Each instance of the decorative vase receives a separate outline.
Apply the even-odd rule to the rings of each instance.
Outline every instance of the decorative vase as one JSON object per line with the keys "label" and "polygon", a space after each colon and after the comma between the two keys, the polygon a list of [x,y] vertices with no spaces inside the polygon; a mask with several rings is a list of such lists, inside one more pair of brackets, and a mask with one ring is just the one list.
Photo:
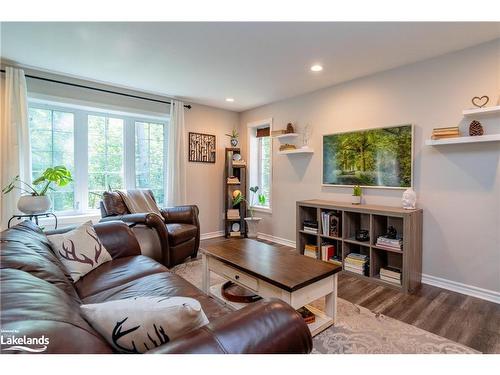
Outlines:
{"label": "decorative vase", "polygon": [[402,207],[405,209],[415,209],[416,207],[416,193],[412,188],[408,188],[403,194],[402,199]]}
{"label": "decorative vase", "polygon": [[51,205],[51,199],[47,196],[41,196],[25,195],[20,197],[17,204],[17,208],[22,212],[26,214],[36,214],[45,212],[49,209]]}
{"label": "decorative vase", "polygon": [[248,217],[243,219],[246,221],[247,227],[247,237],[250,238],[257,238],[258,232],[258,225],[261,219],[262,218],[254,217]]}
{"label": "decorative vase", "polygon": [[352,195],[351,198],[351,203],[357,205],[361,204],[361,196]]}
{"label": "decorative vase", "polygon": [[238,139],[236,138],[231,138],[230,142],[232,147],[237,147],[238,143]]}

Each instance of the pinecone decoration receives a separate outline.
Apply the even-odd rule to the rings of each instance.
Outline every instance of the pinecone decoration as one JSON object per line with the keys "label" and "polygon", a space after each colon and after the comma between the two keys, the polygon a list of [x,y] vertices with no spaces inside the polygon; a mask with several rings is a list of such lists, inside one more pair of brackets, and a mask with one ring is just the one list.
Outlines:
{"label": "pinecone decoration", "polygon": [[480,122],[476,120],[474,120],[470,123],[469,128],[469,135],[472,136],[480,136],[484,134],[483,128]]}

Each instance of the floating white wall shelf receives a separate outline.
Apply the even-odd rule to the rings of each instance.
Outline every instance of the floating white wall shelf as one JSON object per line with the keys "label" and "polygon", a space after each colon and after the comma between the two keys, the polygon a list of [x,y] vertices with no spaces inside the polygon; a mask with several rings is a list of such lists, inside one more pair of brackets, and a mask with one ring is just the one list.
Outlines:
{"label": "floating white wall shelf", "polygon": [[485,142],[500,141],[500,134],[489,134],[491,135],[474,136],[470,136],[451,138],[435,140],[426,140],[425,143],[428,146],[433,146],[444,145],[455,144],[478,143]]}
{"label": "floating white wall shelf", "polygon": [[500,114],[500,105],[498,106],[488,107],[471,109],[465,110],[462,112],[464,116],[468,117],[475,116],[485,115],[496,114]]}
{"label": "floating white wall shelf", "polygon": [[295,138],[299,136],[299,134],[297,133],[286,133],[288,134],[283,134],[275,136],[273,137],[278,139],[289,138]]}
{"label": "floating white wall shelf", "polygon": [[280,155],[299,154],[310,154],[314,153],[314,150],[308,147],[301,147],[303,148],[299,148],[291,150],[278,151],[279,156]]}

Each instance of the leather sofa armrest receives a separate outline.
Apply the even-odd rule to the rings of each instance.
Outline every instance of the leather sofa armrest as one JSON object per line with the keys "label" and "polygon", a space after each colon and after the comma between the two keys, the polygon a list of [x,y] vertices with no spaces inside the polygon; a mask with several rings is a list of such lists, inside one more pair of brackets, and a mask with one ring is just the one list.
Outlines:
{"label": "leather sofa armrest", "polygon": [[278,299],[271,299],[256,302],[249,306],[231,313],[214,321],[203,327],[175,339],[168,343],[147,352],[149,354],[161,353],[166,354],[211,354],[223,353],[238,354],[305,353],[309,353],[312,349],[312,339],[310,331],[303,319],[291,306]]}
{"label": "leather sofa armrest", "polygon": [[158,236],[160,242],[162,258],[162,262],[165,266],[169,264],[169,252],[168,233],[164,222],[162,218],[156,214],[152,213],[135,213],[133,214],[129,214],[113,216],[108,216],[100,219],[100,223],[112,221],[121,221],[125,223],[130,227],[140,224],[145,225],[155,230]]}
{"label": "leather sofa armrest", "polygon": [[174,207],[162,208],[160,211],[164,219],[166,224],[173,223],[182,223],[191,224],[199,226],[198,221],[198,216],[199,210],[196,205],[185,205],[183,206],[178,206]]}

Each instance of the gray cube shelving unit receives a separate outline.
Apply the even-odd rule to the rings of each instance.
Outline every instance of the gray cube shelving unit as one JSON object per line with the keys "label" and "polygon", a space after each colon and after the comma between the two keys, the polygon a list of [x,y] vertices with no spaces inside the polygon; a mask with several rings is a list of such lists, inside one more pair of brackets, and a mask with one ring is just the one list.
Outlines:
{"label": "gray cube shelving unit", "polygon": [[[341,250],[341,254],[343,269],[345,257],[350,253],[354,252],[369,255],[369,270],[368,275],[361,275],[348,271],[342,271],[358,277],[410,293],[418,289],[421,283],[422,257],[422,225],[423,213],[422,209],[407,210],[402,208],[396,207],[373,205],[354,205],[350,203],[321,200],[307,200],[296,202],[296,221],[297,229],[296,246],[297,252],[304,254],[304,245],[309,244],[317,245],[320,250],[323,243],[330,243],[335,245],[336,249]],[[322,235],[321,212],[333,212],[337,213],[341,220],[341,233],[337,236]],[[376,245],[377,237],[385,234],[389,226],[393,226],[403,238],[402,250],[390,249]],[[380,279],[379,270],[385,266],[394,266],[401,269],[402,277],[402,285],[400,286]],[[315,220],[319,223],[318,234],[310,233],[303,230],[303,220]],[[365,242],[355,240],[355,232],[361,229],[369,230],[370,240]],[[321,252],[317,251],[319,258]]]}

